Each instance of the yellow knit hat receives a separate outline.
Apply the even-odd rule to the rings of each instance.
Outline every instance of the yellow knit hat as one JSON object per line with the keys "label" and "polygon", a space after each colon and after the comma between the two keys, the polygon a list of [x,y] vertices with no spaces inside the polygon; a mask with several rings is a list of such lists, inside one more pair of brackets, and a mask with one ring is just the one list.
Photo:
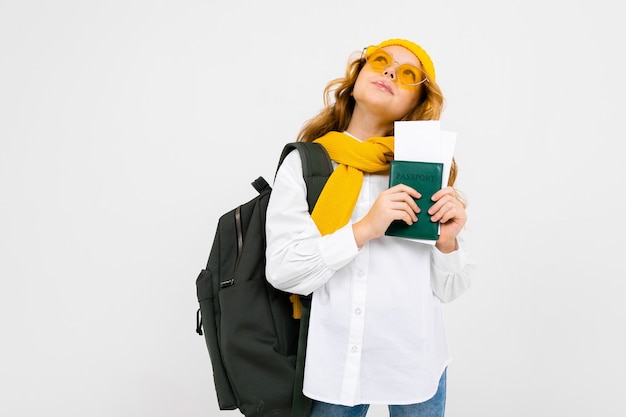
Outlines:
{"label": "yellow knit hat", "polygon": [[430,57],[426,51],[420,46],[410,41],[396,38],[397,39],[391,39],[384,41],[377,45],[377,47],[382,48],[388,46],[396,45],[404,47],[410,51],[418,58],[421,63],[423,68],[429,79],[435,82],[436,78],[435,70],[434,65]]}

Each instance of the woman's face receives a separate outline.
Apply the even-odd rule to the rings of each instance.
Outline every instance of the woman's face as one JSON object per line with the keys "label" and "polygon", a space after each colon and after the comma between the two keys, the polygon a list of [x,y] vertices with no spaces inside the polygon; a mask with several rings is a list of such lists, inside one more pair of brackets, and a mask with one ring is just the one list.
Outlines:
{"label": "woman's face", "polygon": [[362,112],[367,117],[377,117],[380,123],[388,124],[400,119],[410,112],[417,103],[422,86],[405,86],[398,81],[396,72],[400,64],[408,63],[421,68],[421,64],[415,55],[404,47],[395,45],[382,48],[392,55],[394,62],[383,71],[375,70],[367,62],[359,74],[354,87],[353,96],[356,102],[354,113],[357,115]]}

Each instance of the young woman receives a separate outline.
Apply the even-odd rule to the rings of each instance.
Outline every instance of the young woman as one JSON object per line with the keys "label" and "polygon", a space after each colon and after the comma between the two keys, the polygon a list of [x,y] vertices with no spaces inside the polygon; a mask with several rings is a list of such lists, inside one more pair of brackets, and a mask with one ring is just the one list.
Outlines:
{"label": "young woman", "polygon": [[391,416],[443,416],[446,396],[446,368],[450,361],[441,304],[453,300],[468,288],[470,263],[460,236],[467,218],[464,204],[453,188],[457,164],[452,165],[449,185],[433,195],[435,203],[429,211],[432,220],[441,222],[439,238],[434,245],[384,235],[392,220],[402,220],[411,225],[418,218],[420,192],[404,185],[388,188],[388,168],[393,156],[393,127],[396,120],[439,120],[443,105],[443,97],[436,81],[434,66],[429,56],[419,45],[404,39],[391,39],[365,49],[362,56],[349,64],[345,77],[332,81],[325,90],[325,108],[302,128],[298,141],[319,141],[327,150],[335,167],[311,215],[309,215],[300,158],[296,151],[288,155],[277,173],[267,212],[267,280],[278,289],[297,294],[313,294],[305,371],[304,394],[314,400],[310,416],[364,416],[370,404],[388,404]]}

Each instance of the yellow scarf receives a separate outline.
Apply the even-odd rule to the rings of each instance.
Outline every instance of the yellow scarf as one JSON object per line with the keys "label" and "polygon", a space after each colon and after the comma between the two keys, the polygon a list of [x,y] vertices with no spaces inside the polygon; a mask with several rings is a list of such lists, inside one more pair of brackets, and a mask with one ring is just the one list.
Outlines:
{"label": "yellow scarf", "polygon": [[362,184],[364,172],[373,173],[387,171],[394,154],[394,136],[382,137],[371,137],[366,142],[361,142],[350,136],[340,132],[332,131],[314,141],[323,145],[327,151],[331,159],[339,164],[329,178],[312,212],[312,217],[322,235],[330,234],[348,223],[358,198]]}
{"label": "yellow scarf", "polygon": [[[366,142],[361,142],[350,136],[339,132],[333,131],[313,141],[323,145],[328,153],[331,159],[339,164],[327,181],[319,197],[312,213],[312,217],[322,235],[330,234],[347,224],[355,207],[362,184],[364,172],[374,173],[388,170],[394,153],[394,137],[371,137]],[[293,318],[301,319],[302,307],[301,300],[297,294],[291,294],[290,299],[293,304]]]}

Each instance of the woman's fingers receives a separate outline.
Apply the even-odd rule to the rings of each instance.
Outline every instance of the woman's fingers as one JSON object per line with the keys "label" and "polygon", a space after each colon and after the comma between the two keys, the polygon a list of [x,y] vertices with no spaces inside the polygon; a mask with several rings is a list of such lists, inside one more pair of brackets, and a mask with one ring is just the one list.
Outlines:
{"label": "woman's fingers", "polygon": [[446,187],[433,195],[432,200],[435,202],[428,211],[428,214],[432,216],[431,220],[435,222],[439,221],[439,222],[444,223],[456,217],[461,214],[464,214],[464,208],[461,202],[457,197],[456,193],[452,187]]}
{"label": "woman's fingers", "polygon": [[409,224],[411,224],[417,220],[416,214],[421,211],[418,205],[416,204],[415,199],[421,197],[420,194],[411,188],[406,186],[400,187],[395,186],[391,188],[381,195],[381,200],[387,202],[387,207],[391,212],[392,220],[402,220]]}

